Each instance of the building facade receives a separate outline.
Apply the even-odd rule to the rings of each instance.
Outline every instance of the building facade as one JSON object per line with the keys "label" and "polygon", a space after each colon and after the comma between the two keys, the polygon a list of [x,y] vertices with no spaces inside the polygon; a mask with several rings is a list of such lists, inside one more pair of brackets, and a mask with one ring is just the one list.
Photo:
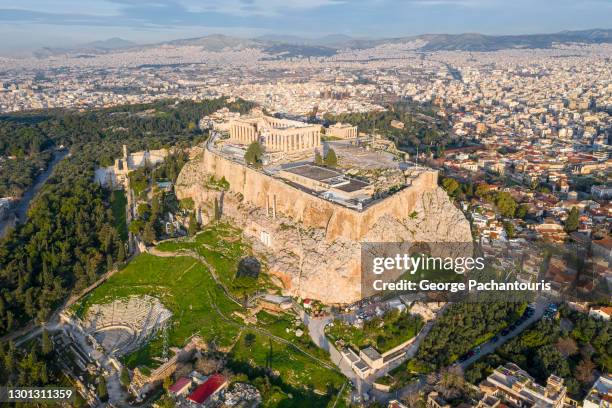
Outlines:
{"label": "building facade", "polygon": [[499,398],[507,405],[513,407],[528,407],[535,406],[545,408],[562,408],[565,402],[566,390],[563,379],[554,375],[549,376],[545,387],[538,384],[535,381],[529,374],[516,365],[508,362],[505,366],[501,366],[495,369],[491,375],[479,385],[480,390],[486,394],[495,396]]}
{"label": "building facade", "polygon": [[593,385],[583,402],[583,408],[608,408],[612,407],[612,375],[602,375]]}
{"label": "building facade", "polygon": [[332,125],[326,130],[326,134],[330,136],[337,137],[342,139],[346,139],[357,138],[358,134],[357,126],[353,126],[349,124],[337,123]]}
{"label": "building facade", "polygon": [[321,126],[308,124],[301,122],[292,120],[276,118],[259,113],[253,113],[249,115],[231,120],[229,126],[230,140],[236,143],[247,145],[257,141],[263,144],[267,151],[274,152],[294,152],[318,148],[321,144]]}

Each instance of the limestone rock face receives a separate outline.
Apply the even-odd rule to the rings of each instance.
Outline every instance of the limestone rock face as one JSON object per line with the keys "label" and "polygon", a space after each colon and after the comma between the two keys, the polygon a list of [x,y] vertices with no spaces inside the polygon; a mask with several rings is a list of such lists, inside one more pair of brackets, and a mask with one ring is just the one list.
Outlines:
{"label": "limestone rock face", "polygon": [[[269,273],[276,277],[287,295],[318,299],[325,303],[344,304],[361,299],[361,242],[471,242],[470,227],[462,212],[451,203],[446,193],[436,185],[436,179],[427,173],[423,178],[415,180],[411,186],[361,212],[348,209],[313,196],[291,187],[278,180],[207,152],[186,164],[177,180],[176,192],[179,199],[191,197],[201,212],[203,222],[212,218],[213,200],[218,199],[224,217],[230,218],[252,242],[254,250],[264,256]],[[228,191],[212,188],[207,181],[212,174],[217,179],[224,177],[229,183]],[[275,203],[270,201],[269,196],[274,197]]]}
{"label": "limestone rock face", "polygon": [[389,216],[382,217],[364,237],[363,242],[467,242],[471,242],[470,226],[462,212],[451,203],[445,191],[438,186],[435,190],[422,192],[417,200],[409,217],[400,219]]}

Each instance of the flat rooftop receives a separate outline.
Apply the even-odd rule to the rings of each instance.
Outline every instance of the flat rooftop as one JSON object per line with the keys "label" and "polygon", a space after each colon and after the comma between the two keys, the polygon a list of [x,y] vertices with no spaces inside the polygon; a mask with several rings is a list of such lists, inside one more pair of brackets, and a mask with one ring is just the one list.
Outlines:
{"label": "flat rooftop", "polygon": [[372,347],[368,347],[366,348],[361,350],[361,352],[373,361],[382,358],[382,356],[377,350]]}
{"label": "flat rooftop", "polygon": [[319,181],[330,179],[336,177],[340,177],[344,174],[335,170],[330,169],[318,166],[307,164],[297,166],[284,169],[285,171],[308,178]]}
{"label": "flat rooftop", "polygon": [[342,351],[342,354],[353,364],[359,361],[360,361],[360,359],[355,353],[346,349]]}
{"label": "flat rooftop", "polygon": [[349,193],[357,191],[365,188],[370,184],[364,181],[346,177],[342,172],[320,166],[308,164],[300,164],[300,165],[283,169],[285,171],[303,177],[321,182],[326,182],[336,189]]}
{"label": "flat rooftop", "polygon": [[355,368],[359,371],[363,372],[368,370],[371,368],[362,360],[360,360],[354,364]]}
{"label": "flat rooftop", "polygon": [[354,179],[349,179],[349,183],[337,186],[335,186],[336,189],[347,192],[352,192],[360,190],[368,186],[368,183],[366,182]]}

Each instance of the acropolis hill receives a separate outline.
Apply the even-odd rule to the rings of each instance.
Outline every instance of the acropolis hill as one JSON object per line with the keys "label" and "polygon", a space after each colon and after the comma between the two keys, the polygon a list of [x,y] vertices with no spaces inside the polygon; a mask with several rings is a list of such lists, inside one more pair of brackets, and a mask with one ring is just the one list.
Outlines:
{"label": "acropolis hill", "polygon": [[[470,227],[462,212],[454,207],[443,190],[437,186],[437,171],[415,166],[403,170],[393,169],[392,174],[401,178],[403,185],[399,190],[360,201],[378,187],[377,184],[349,178],[339,170],[328,180],[324,169],[302,161],[277,163],[259,168],[248,166],[240,161],[232,141],[215,141],[214,137],[202,154],[185,165],[177,181],[176,190],[179,199],[192,198],[204,221],[212,219],[215,198],[224,217],[231,219],[254,241],[254,248],[265,255],[270,273],[278,278],[288,294],[317,299],[327,303],[348,303],[362,298],[360,242],[471,242]],[[343,167],[350,166],[343,158],[357,154],[377,155],[381,154],[343,145],[335,145]],[[387,160],[386,165],[398,166],[381,155],[381,161]],[[304,154],[312,161],[312,150]],[[352,170],[360,163],[353,163]]]}

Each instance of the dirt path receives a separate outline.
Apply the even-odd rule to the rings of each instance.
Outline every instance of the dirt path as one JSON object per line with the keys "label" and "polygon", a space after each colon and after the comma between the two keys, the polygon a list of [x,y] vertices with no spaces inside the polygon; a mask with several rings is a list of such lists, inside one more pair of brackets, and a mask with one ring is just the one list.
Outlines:
{"label": "dirt path", "polygon": [[[237,327],[242,330],[251,330],[266,336],[276,341],[290,346],[294,348],[315,361],[319,364],[331,370],[338,371],[337,367],[317,357],[290,341],[281,337],[275,335],[264,329],[254,326],[241,324],[223,314],[214,302],[212,297],[209,292],[209,299],[211,299],[211,304],[219,316],[227,322]],[[156,248],[150,248],[149,253],[156,256],[168,257],[177,256],[190,256],[201,262],[210,271],[211,275],[217,284],[222,288],[226,296],[241,307],[244,306],[231,295],[229,291],[220,280],[213,265],[212,265],[203,257],[191,250],[169,251],[161,251]]]}

